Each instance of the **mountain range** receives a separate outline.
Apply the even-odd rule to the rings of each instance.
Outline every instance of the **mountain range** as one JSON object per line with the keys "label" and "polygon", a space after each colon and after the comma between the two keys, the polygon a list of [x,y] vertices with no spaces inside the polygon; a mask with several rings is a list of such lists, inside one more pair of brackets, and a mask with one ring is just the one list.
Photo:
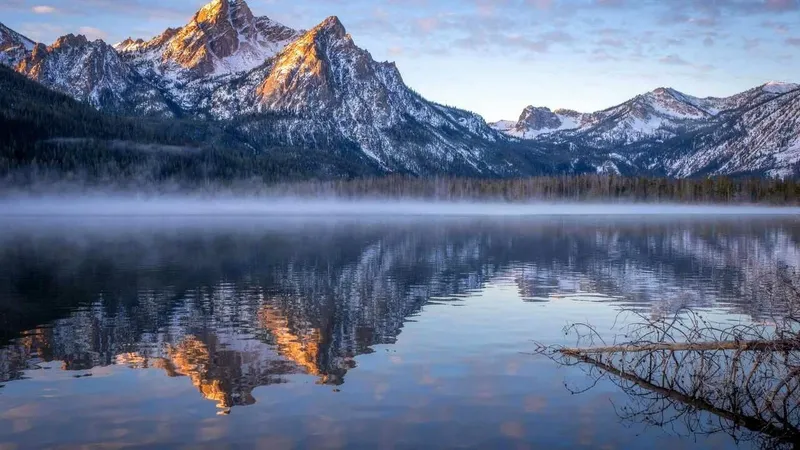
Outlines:
{"label": "mountain range", "polygon": [[[800,172],[800,86],[786,83],[770,83],[728,98],[697,98],[662,87],[609,109],[593,113],[527,107],[519,120],[489,124],[477,114],[428,101],[407,86],[395,64],[375,61],[368,51],[358,47],[337,17],[330,17],[309,30],[296,30],[265,17],[256,17],[244,0],[215,0],[200,9],[184,27],[169,29],[149,40],[130,38],[113,46],[101,40],[90,41],[82,35],[65,35],[50,45],[38,44],[0,23],[0,64],[47,88],[66,95],[107,115],[151,120],[200,123],[224,129],[227,145],[274,158],[286,158],[288,147],[297,166],[316,166],[320,154],[331,154],[340,162],[319,173],[311,171],[310,175],[331,176],[392,173],[504,177],[546,174],[603,173],[681,177],[720,175],[797,176]],[[97,139],[108,136],[69,136]],[[6,113],[4,120],[18,119]]]}

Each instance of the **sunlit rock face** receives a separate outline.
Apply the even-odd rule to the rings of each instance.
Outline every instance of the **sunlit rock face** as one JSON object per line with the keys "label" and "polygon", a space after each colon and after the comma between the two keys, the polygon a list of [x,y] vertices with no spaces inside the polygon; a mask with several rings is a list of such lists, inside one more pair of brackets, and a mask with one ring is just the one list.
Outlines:
{"label": "sunlit rock face", "polygon": [[248,71],[263,63],[299,35],[299,32],[265,17],[255,17],[247,4],[242,0],[215,0],[199,10],[188,24],[178,29],[170,29],[149,41],[128,39],[115,46],[126,60],[136,67],[143,75],[155,78],[163,77],[169,82],[174,77],[184,82],[203,77],[227,75]]}

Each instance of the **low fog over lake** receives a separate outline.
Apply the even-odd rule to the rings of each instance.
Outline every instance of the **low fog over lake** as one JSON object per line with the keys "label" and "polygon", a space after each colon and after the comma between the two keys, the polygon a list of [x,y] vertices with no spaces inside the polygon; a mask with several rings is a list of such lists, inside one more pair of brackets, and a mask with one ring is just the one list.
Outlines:
{"label": "low fog over lake", "polygon": [[541,216],[726,216],[759,215],[791,216],[800,214],[800,207],[788,207],[757,205],[693,205],[666,203],[571,203],[541,202],[519,203],[464,201],[440,201],[377,199],[353,199],[293,197],[157,196],[115,195],[90,194],[78,196],[11,196],[0,199],[0,208],[3,216],[45,215],[56,216],[68,215],[83,216],[149,216],[153,215],[194,216],[260,215],[267,216],[325,216],[336,215],[356,217],[387,216],[480,216],[503,217]]}

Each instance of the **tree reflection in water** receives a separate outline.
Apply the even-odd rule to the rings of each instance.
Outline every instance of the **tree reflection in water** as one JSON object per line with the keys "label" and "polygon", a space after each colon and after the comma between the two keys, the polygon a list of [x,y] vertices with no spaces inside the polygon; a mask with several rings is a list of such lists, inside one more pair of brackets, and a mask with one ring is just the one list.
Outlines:
{"label": "tree reflection in water", "polygon": [[800,236],[793,222],[623,221],[508,220],[407,223],[396,224],[357,222],[311,224],[285,222],[207,226],[201,222],[184,228],[145,224],[139,228],[100,221],[88,230],[74,223],[43,230],[27,224],[0,237],[0,383],[21,379],[48,362],[79,375],[99,366],[122,365],[139,369],[157,369],[169,376],[184,376],[223,412],[235,406],[254,403],[253,388],[287,382],[294,373],[312,375],[318,383],[336,386],[344,383],[358,356],[372,352],[375,345],[395,344],[405,324],[435,298],[463,297],[501,278],[514,280],[524,301],[548,301],[580,291],[604,294],[598,298],[622,299],[639,310],[673,312],[677,303],[688,299],[690,307],[704,308],[724,299],[733,311],[763,320],[771,309],[759,291],[745,291],[757,270],[772,267],[779,258],[795,265],[800,261]]}

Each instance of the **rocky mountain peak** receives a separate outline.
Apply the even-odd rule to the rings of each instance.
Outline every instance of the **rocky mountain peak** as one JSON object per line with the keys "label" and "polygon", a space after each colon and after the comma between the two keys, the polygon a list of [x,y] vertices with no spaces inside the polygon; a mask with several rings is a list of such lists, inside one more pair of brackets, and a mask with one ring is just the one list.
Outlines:
{"label": "rocky mountain peak", "polygon": [[528,106],[523,112],[519,119],[518,123],[526,127],[534,130],[549,129],[557,128],[561,126],[561,119],[547,107],[538,107]]}
{"label": "rocky mountain peak", "polygon": [[60,37],[51,45],[52,49],[66,48],[71,47],[77,47],[85,45],[89,43],[88,39],[83,35],[75,35],[71,33]]}
{"label": "rocky mountain peak", "polygon": [[576,117],[574,118],[581,116],[581,113],[575,110],[563,108],[558,108],[553,111],[555,114],[570,117]]}
{"label": "rocky mountain peak", "polygon": [[20,47],[31,50],[35,43],[31,40],[0,23],[0,51],[4,51],[14,47]]}
{"label": "rocky mountain peak", "polygon": [[254,19],[254,15],[247,4],[244,0],[214,0],[199,10],[192,21],[208,26],[215,26],[227,23],[231,24],[235,27],[240,28],[251,24]]}
{"label": "rocky mountain peak", "polygon": [[331,16],[327,18],[316,27],[312,31],[318,34],[324,34],[332,36],[339,38],[344,38],[347,34],[345,27],[337,16]]}
{"label": "rocky mountain peak", "polygon": [[130,37],[114,45],[115,49],[120,52],[134,51],[140,48],[145,44],[144,40],[140,38],[135,40]]}
{"label": "rocky mountain peak", "polygon": [[147,42],[125,42],[118,45],[117,50],[124,53],[127,60],[132,63],[141,74],[148,78],[165,75],[168,80],[180,80],[188,82],[208,76],[221,76],[246,72],[261,65],[300,35],[297,31],[276,22],[266,17],[255,17],[245,0],[214,0],[201,8],[184,27],[167,30],[159,36]]}

